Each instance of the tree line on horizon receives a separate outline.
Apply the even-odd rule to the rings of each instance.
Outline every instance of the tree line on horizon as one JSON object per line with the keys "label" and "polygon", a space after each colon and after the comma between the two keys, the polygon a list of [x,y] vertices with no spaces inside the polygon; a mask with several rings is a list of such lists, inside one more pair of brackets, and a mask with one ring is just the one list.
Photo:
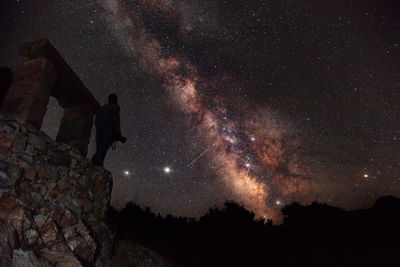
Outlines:
{"label": "tree line on horizon", "polygon": [[235,202],[226,202],[222,208],[210,208],[208,213],[198,219],[168,215],[164,217],[154,213],[148,208],[143,208],[131,202],[119,211],[111,207],[108,212],[107,222],[116,236],[116,239],[143,245],[152,249],[178,266],[400,266],[400,258],[397,253],[400,249],[400,199],[392,196],[379,198],[371,209],[351,211],[315,202],[307,206],[294,203],[282,208],[284,219],[282,225],[273,225],[271,220],[257,219],[254,214]]}

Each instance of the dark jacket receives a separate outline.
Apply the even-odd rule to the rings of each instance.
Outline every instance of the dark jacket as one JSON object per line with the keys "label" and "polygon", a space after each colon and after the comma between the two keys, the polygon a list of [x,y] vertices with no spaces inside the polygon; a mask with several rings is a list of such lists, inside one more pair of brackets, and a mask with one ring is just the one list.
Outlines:
{"label": "dark jacket", "polygon": [[116,133],[121,133],[120,124],[120,108],[118,104],[119,103],[110,103],[103,106],[97,111],[95,121],[95,126],[97,127],[114,129]]}

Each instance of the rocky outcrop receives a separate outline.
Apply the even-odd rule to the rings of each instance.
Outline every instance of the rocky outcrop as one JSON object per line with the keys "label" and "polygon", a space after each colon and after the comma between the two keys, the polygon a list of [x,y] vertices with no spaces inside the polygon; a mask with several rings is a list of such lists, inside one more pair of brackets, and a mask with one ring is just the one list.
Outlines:
{"label": "rocky outcrop", "polygon": [[106,259],[110,257],[112,242],[112,234],[104,222],[105,214],[110,201],[112,186],[112,178],[111,173],[100,167],[94,166],[75,149],[68,145],[56,142],[49,138],[45,133],[22,121],[0,119],[0,266],[105,266]]}
{"label": "rocky outcrop", "polygon": [[[112,184],[112,177],[110,172],[100,167],[92,165],[85,157],[87,153],[94,115],[100,105],[58,52],[47,39],[40,39],[26,44],[20,49],[25,63],[14,72],[11,87],[6,83],[0,93],[7,93],[0,107],[0,266],[97,266],[142,266],[160,266],[160,258],[148,249],[133,246],[129,252],[130,258],[126,261],[124,256],[128,253],[114,239],[113,235],[105,223],[105,215],[110,203]],[[55,142],[40,130],[50,97],[54,97],[64,110]],[[115,246],[117,251],[113,253]]]}

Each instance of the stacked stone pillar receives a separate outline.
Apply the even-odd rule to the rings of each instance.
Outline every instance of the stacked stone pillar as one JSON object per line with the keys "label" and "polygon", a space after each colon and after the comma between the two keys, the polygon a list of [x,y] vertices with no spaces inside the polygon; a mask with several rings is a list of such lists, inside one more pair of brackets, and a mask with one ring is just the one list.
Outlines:
{"label": "stacked stone pillar", "polygon": [[55,83],[57,74],[52,65],[46,58],[41,57],[39,58],[25,61],[23,65],[16,70],[14,76],[14,80],[7,94],[1,107],[1,113],[7,118],[11,119],[24,120],[32,125],[37,129],[41,129],[43,118],[46,112],[49,99],[50,93]]}
{"label": "stacked stone pillar", "polygon": [[64,112],[60,127],[57,136],[57,141],[65,143],[77,149],[84,156],[86,156],[93,122],[94,115],[100,105],[58,52],[47,39],[42,39],[27,43],[22,47],[20,52],[25,61],[23,65],[16,70],[12,84],[1,106],[0,111],[6,118],[11,119],[23,120],[31,124],[38,130],[41,128],[44,116],[46,112],[50,96],[56,98],[61,107],[64,108]]}
{"label": "stacked stone pillar", "polygon": [[56,141],[66,143],[76,148],[84,155],[86,155],[91,134],[92,124],[93,126],[94,113],[92,109],[89,105],[85,104],[66,108],[64,111],[61,123],[57,134]]}

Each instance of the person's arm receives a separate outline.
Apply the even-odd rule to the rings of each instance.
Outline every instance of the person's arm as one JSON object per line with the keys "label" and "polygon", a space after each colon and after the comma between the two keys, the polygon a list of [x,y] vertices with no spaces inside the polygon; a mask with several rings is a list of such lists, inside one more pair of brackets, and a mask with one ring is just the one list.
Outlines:
{"label": "person's arm", "polygon": [[125,143],[127,139],[127,138],[122,136],[121,134],[120,121],[120,108],[118,104],[117,104],[115,109],[114,116],[115,122],[115,126],[116,136],[114,138],[115,141],[119,141],[123,143]]}

